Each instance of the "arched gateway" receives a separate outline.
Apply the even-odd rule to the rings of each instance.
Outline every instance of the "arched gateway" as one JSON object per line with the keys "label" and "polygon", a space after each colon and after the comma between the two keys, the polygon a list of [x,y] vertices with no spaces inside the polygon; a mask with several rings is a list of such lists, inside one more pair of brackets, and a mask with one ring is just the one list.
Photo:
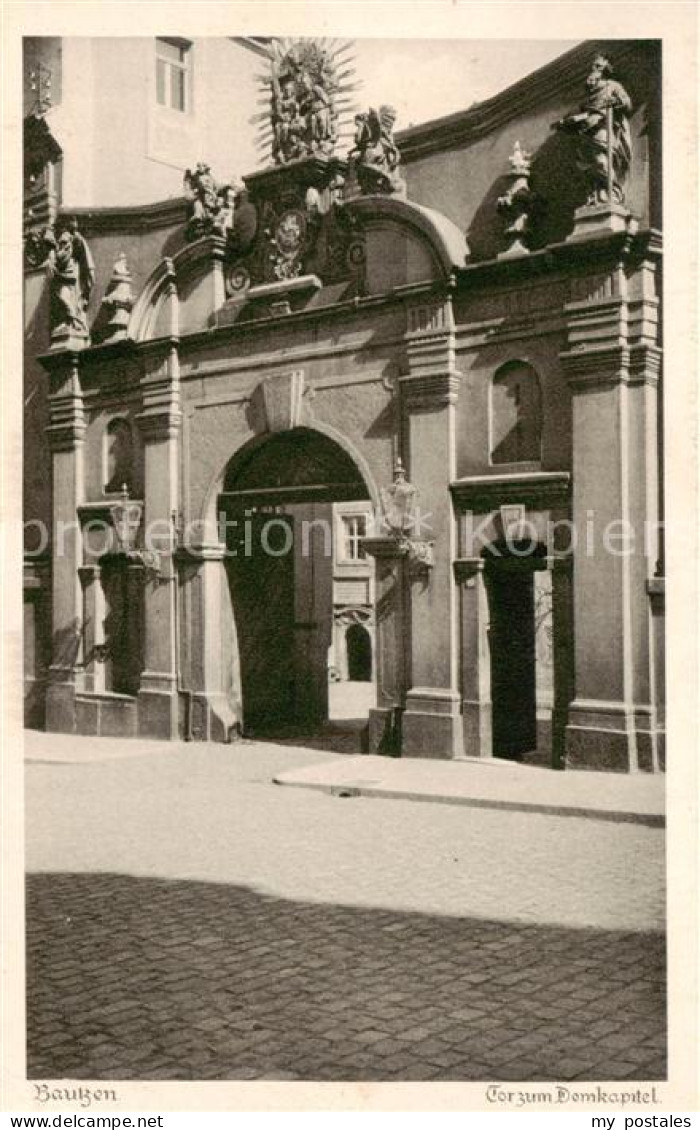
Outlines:
{"label": "arched gateway", "polygon": [[336,441],[310,427],[296,427],[247,444],[229,462],[218,499],[219,537],[226,548],[225,567],[234,615],[240,667],[242,724],[245,735],[286,733],[319,726],[328,720],[329,650],[333,634],[335,503],[370,499],[368,488],[354,461]]}

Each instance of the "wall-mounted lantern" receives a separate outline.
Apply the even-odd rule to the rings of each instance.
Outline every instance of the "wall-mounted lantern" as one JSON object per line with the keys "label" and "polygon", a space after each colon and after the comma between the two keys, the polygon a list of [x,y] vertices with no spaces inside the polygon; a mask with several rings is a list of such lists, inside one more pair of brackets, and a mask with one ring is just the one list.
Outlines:
{"label": "wall-mounted lantern", "polygon": [[115,532],[118,552],[127,555],[135,551],[136,540],[141,522],[143,507],[142,502],[130,500],[126,483],[122,485],[119,501],[111,505],[110,510],[111,521]]}
{"label": "wall-mounted lantern", "polygon": [[399,551],[407,556],[412,567],[417,571],[421,572],[430,570],[434,564],[433,548],[434,542],[413,535],[420,529],[419,490],[408,481],[402,461],[398,458],[394,468],[394,478],[391,486],[381,489],[381,497],[383,516],[383,525],[388,531],[390,537],[396,540]]}
{"label": "wall-mounted lantern", "polygon": [[122,484],[119,500],[110,506],[110,518],[115,533],[117,554],[126,558],[133,563],[142,565],[149,576],[158,577],[161,573],[161,561],[159,552],[137,548],[136,544],[143,514],[143,502],[129,498],[127,484]]}

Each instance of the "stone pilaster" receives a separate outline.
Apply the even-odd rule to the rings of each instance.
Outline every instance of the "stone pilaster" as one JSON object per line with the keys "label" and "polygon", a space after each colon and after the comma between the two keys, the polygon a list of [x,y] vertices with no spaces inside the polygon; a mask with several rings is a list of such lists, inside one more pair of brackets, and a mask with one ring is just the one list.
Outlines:
{"label": "stone pilaster", "polygon": [[406,341],[409,372],[398,381],[404,414],[409,478],[418,487],[421,512],[425,515],[426,526],[413,534],[434,541],[434,564],[429,573],[421,573],[411,581],[410,596],[412,654],[411,659],[411,685],[406,696],[401,749],[404,755],[458,757],[464,752],[458,667],[458,599],[451,565],[456,555],[456,527],[449,487],[456,474],[455,415],[460,376],[455,367],[454,320],[450,298],[432,300],[409,308]]}
{"label": "stone pilaster", "polygon": [[401,748],[401,721],[407,688],[410,682],[410,623],[408,613],[408,599],[407,548],[390,536],[363,539],[364,550],[375,558],[376,671],[377,705],[369,711],[369,752],[398,755]]}
{"label": "stone pilaster", "polygon": [[640,285],[640,272],[629,278],[620,267],[610,272],[605,287],[596,282],[586,297],[587,280],[579,280],[577,300],[568,305],[568,349],[561,354],[561,363],[572,392],[573,454],[573,512],[577,543],[573,598],[575,633],[575,697],[570,707],[566,741],[566,763],[574,767],[609,768],[621,771],[652,770],[656,765],[655,736],[657,725],[651,691],[651,645],[645,583],[653,572],[658,554],[656,521],[658,516],[658,456],[657,385],[660,352],[651,339],[655,329],[655,307]]}
{"label": "stone pilaster", "polygon": [[240,727],[241,717],[240,670],[233,623],[228,630],[221,617],[227,581],[224,567],[225,545],[217,543],[189,545],[178,552],[176,558],[182,594],[179,638],[181,667],[188,672],[184,694],[186,702],[185,736],[194,740],[227,742],[233,738]]}
{"label": "stone pilaster", "polygon": [[105,615],[104,602],[104,595],[101,587],[99,566],[93,564],[80,567],[78,571],[83,593],[82,672],[82,689],[91,693],[104,691],[104,665],[99,659],[100,647],[104,644],[103,633],[103,624]]}
{"label": "stone pilaster", "polygon": [[82,533],[76,512],[84,500],[84,441],[86,429],[79,369],[79,355],[71,349],[45,356],[42,360],[50,375],[48,442],[51,451],[53,492],[52,533],[52,657],[48,677],[46,705],[46,726],[49,731],[73,732],[75,728],[75,690],[80,671],[83,622],[82,593],[78,571],[83,561]]}
{"label": "stone pilaster", "polygon": [[160,574],[145,588],[143,617],[143,669],[138,696],[139,733],[145,736],[171,738],[179,733],[178,658],[176,652],[176,620],[177,578],[173,556],[175,549],[175,523],[179,508],[179,441],[182,415],[180,405],[179,366],[176,343],[159,343],[145,352],[142,382],[143,408],[137,419],[144,441],[144,499],[143,536],[146,550],[158,552]]}
{"label": "stone pilaster", "polygon": [[666,693],[665,660],[665,577],[657,576],[648,581],[647,588],[649,601],[650,629],[652,642],[651,687],[657,725],[654,746],[657,767],[661,770],[665,769],[665,730],[666,722],[665,715]]}
{"label": "stone pilaster", "polygon": [[547,562],[551,575],[552,605],[552,628],[553,700],[551,722],[551,766],[556,769],[565,769],[566,757],[566,734],[570,705],[574,692],[574,678],[575,672],[573,639],[574,635],[572,593],[573,560],[571,555],[548,557]]}
{"label": "stone pilaster", "polygon": [[488,645],[488,631],[489,615],[487,594],[484,582],[484,560],[480,558],[461,558],[454,561],[454,575],[459,586],[461,646],[461,688],[465,757],[492,756],[492,719],[490,657]]}

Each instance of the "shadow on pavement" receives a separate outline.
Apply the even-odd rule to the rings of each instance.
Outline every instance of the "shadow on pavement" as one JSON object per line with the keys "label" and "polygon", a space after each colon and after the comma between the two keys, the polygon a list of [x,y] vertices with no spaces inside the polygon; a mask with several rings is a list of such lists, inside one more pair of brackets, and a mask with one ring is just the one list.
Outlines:
{"label": "shadow on pavement", "polygon": [[660,1079],[665,1077],[665,947],[662,935],[553,927],[288,901],[234,885],[95,874],[41,873],[27,879],[28,1077],[35,1078],[121,1079],[492,1080]]}

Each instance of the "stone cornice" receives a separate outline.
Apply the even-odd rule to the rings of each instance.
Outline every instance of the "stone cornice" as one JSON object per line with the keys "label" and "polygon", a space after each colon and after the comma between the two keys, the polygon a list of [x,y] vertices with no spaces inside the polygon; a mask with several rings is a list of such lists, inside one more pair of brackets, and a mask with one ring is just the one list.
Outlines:
{"label": "stone cornice", "polygon": [[641,50],[659,51],[655,41],[633,41],[589,40],[577,46],[491,98],[462,111],[400,131],[396,136],[396,142],[401,151],[403,163],[408,164],[436,152],[467,146],[533,108],[546,104],[558,95],[571,90],[572,100],[580,100],[580,90],[589,72],[592,58],[601,51],[618,67],[623,64],[626,57]]}
{"label": "stone cornice", "polygon": [[575,392],[590,386],[611,386],[630,382],[629,364],[630,360],[630,349],[622,342],[597,346],[593,345],[579,349],[563,351],[559,355],[560,361],[564,375]]}
{"label": "stone cornice", "polygon": [[[101,522],[111,527],[112,523],[112,514],[113,508],[121,503],[120,494],[115,494],[110,498],[83,503],[77,507],[78,518],[82,526],[91,521]],[[129,504],[143,507],[143,500],[129,498]]]}
{"label": "stone cornice", "polygon": [[505,475],[472,476],[451,482],[450,487],[456,510],[485,513],[497,509],[503,504],[518,503],[535,510],[567,508],[570,500],[571,477],[568,472],[561,471],[516,473]]}
{"label": "stone cornice", "polygon": [[461,374],[452,368],[442,372],[411,374],[399,377],[398,384],[402,398],[409,410],[434,407],[457,402],[461,378]]}
{"label": "stone cornice", "polygon": [[627,384],[640,384],[647,383],[654,386],[658,381],[660,376],[662,356],[662,350],[657,346],[645,342],[630,346]]}
{"label": "stone cornice", "polygon": [[72,450],[84,440],[86,428],[82,390],[79,375],[78,361],[79,353],[71,351],[58,351],[51,356],[61,362],[47,366],[49,373],[50,391],[48,400],[49,406],[50,420],[45,430],[50,450],[55,452]]}
{"label": "stone cornice", "polygon": [[607,233],[574,242],[566,241],[555,243],[526,255],[505,259],[494,258],[470,263],[454,272],[455,294],[488,286],[508,286],[529,281],[534,277],[568,276],[571,272],[592,269],[608,268],[615,264],[659,258],[662,253],[661,236],[657,229],[646,229],[636,232]]}
{"label": "stone cornice", "polygon": [[184,197],[178,197],[143,205],[116,207],[90,208],[83,207],[71,208],[63,206],[59,212],[60,217],[77,219],[81,234],[87,238],[103,234],[120,233],[143,232],[157,229],[182,226],[184,244],[184,229],[187,218],[188,202]]}
{"label": "stone cornice", "polygon": [[163,439],[176,437],[182,425],[182,413],[177,404],[172,401],[168,401],[150,406],[134,418],[144,439],[157,441]]}
{"label": "stone cornice", "polygon": [[55,376],[60,379],[61,373],[67,370],[77,371],[80,364],[80,358],[85,350],[55,350],[37,356],[37,360],[52,377]]}

